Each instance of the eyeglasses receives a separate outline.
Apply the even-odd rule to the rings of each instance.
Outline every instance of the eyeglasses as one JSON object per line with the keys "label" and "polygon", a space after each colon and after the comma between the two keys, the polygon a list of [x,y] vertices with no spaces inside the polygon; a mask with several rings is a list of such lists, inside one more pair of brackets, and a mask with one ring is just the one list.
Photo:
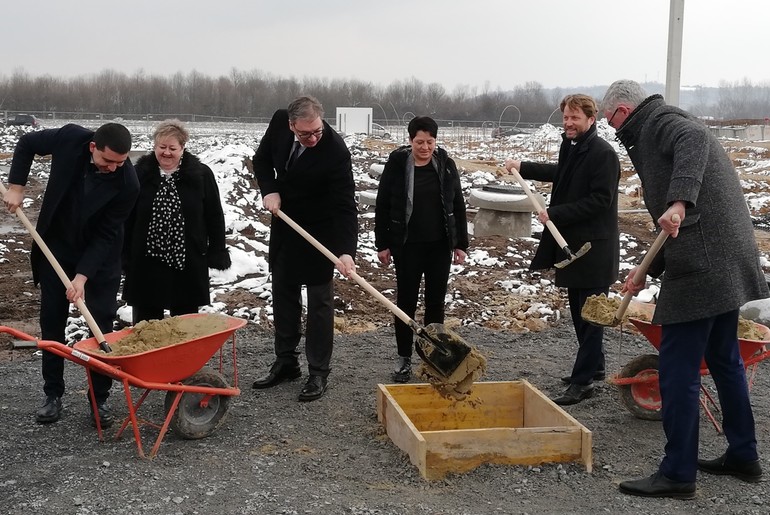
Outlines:
{"label": "eyeglasses", "polygon": [[314,131],[299,131],[295,129],[294,131],[298,138],[303,139],[310,139],[311,137],[320,138],[324,132],[324,128],[320,128]]}
{"label": "eyeglasses", "polygon": [[608,125],[612,126],[612,121],[617,113],[620,107],[619,105],[615,110],[611,117],[608,120]]}

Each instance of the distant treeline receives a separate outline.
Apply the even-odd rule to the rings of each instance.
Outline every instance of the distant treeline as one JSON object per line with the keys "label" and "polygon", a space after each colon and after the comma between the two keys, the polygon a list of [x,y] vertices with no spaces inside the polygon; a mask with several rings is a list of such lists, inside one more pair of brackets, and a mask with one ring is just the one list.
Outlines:
{"label": "distant treeline", "polygon": [[[374,118],[400,122],[408,115],[427,115],[446,120],[486,120],[508,124],[515,122],[541,123],[554,116],[550,121],[559,123],[560,117],[554,113],[565,93],[588,93],[600,99],[607,86],[594,86],[586,88],[544,88],[539,82],[528,82],[509,91],[493,90],[489,87],[460,86],[448,93],[440,83],[425,83],[415,78],[396,80],[385,86],[352,79],[285,78],[270,75],[258,70],[244,71],[233,69],[227,76],[211,77],[195,71],[168,76],[150,75],[140,71],[130,75],[108,69],[95,75],[63,79],[48,75],[32,76],[23,70],[17,70],[9,77],[0,76],[0,111],[35,112],[45,111],[137,115],[148,113],[188,113],[216,117],[241,118],[265,118],[300,94],[311,94],[320,99],[327,109],[327,116],[334,117],[334,107],[373,107]],[[723,83],[717,88],[682,89],[679,104],[698,115],[722,119],[748,118],[759,119],[770,116],[770,85],[755,85],[746,80],[736,83]],[[662,92],[663,86],[655,82],[644,85],[650,93]]]}

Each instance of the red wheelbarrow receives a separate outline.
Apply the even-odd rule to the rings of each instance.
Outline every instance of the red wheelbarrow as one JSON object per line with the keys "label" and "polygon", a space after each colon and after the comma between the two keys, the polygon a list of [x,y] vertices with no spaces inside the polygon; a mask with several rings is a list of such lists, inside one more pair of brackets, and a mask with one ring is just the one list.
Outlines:
{"label": "red wheelbarrow", "polygon": [[[1,325],[0,332],[5,332],[23,340],[37,340],[37,347],[55,354],[122,383],[124,388],[128,413],[115,436],[117,440],[131,423],[139,455],[145,458],[140,433],[140,424],[159,429],[159,434],[149,455],[150,459],[155,456],[168,429],[185,439],[199,439],[210,435],[223,421],[227,413],[230,397],[241,394],[238,385],[235,331],[246,324],[246,320],[225,315],[191,314],[183,317],[225,316],[227,325],[223,330],[181,343],[126,356],[112,356],[99,352],[98,338],[90,338],[76,343],[71,347],[55,341],[38,340],[30,335]],[[166,419],[159,424],[138,417],[137,412],[152,390],[166,391],[165,406]],[[223,345],[229,338],[232,343],[232,363],[233,387],[229,386],[223,375]],[[131,333],[133,328],[105,334],[106,341],[111,344]],[[93,396],[91,400],[99,439],[103,439],[102,428]],[[206,365],[219,350],[219,364],[217,370]],[[132,398],[131,387],[145,390],[135,403]],[[91,392],[92,387],[90,374],[86,374]]]}
{"label": "red wheelbarrow", "polygon": [[[619,386],[621,399],[626,408],[637,418],[648,420],[662,420],[661,399],[658,380],[659,358],[658,354],[646,354],[635,358],[626,364],[618,375],[608,379],[609,383]],[[757,340],[739,339],[739,350],[746,369],[749,389],[752,387],[756,373],[757,365],[770,355],[766,347],[770,342],[770,328],[756,322],[752,322],[765,340]],[[629,317],[629,321],[646,337],[655,348],[659,350],[662,336],[661,326],[639,318]],[[712,412],[719,411],[718,405],[705,387],[701,384],[700,404],[718,432],[722,432],[721,425]],[[700,368],[700,375],[709,375],[709,371],[704,360]],[[655,307],[649,304],[649,309],[642,309],[651,317]]]}

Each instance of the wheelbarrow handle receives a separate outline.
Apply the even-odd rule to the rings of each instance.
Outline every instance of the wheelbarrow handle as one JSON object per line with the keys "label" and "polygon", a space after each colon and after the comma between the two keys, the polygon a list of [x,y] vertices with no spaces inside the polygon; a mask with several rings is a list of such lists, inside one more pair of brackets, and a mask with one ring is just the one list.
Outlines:
{"label": "wheelbarrow handle", "polygon": [[[16,215],[29,232],[67,289],[72,288],[72,283],[44,241],[23,211],[21,207],[17,207],[15,211]],[[112,351],[107,343],[105,338],[87,307],[82,299],[79,299],[74,303],[84,317],[91,331],[98,341],[101,349],[106,352]],[[5,194],[7,190],[4,185],[0,182],[0,193]]]}

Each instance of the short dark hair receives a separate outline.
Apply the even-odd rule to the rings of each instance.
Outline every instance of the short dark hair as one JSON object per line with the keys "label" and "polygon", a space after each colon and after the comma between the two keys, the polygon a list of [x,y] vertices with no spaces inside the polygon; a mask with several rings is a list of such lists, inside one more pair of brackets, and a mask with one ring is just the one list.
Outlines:
{"label": "short dark hair", "polygon": [[411,119],[408,125],[408,131],[410,139],[413,139],[416,135],[418,131],[424,131],[429,133],[433,138],[437,138],[438,127],[437,122],[433,119],[427,116],[419,116]]}
{"label": "short dark hair", "polygon": [[299,119],[304,119],[313,120],[318,117],[323,118],[324,112],[322,104],[315,97],[307,95],[298,97],[289,104],[288,109],[289,121],[294,122]]}
{"label": "short dark hair", "polygon": [[92,140],[98,150],[102,151],[107,147],[118,154],[126,154],[130,151],[132,144],[131,134],[126,127],[120,124],[111,122],[103,125],[97,129],[93,136]]}

